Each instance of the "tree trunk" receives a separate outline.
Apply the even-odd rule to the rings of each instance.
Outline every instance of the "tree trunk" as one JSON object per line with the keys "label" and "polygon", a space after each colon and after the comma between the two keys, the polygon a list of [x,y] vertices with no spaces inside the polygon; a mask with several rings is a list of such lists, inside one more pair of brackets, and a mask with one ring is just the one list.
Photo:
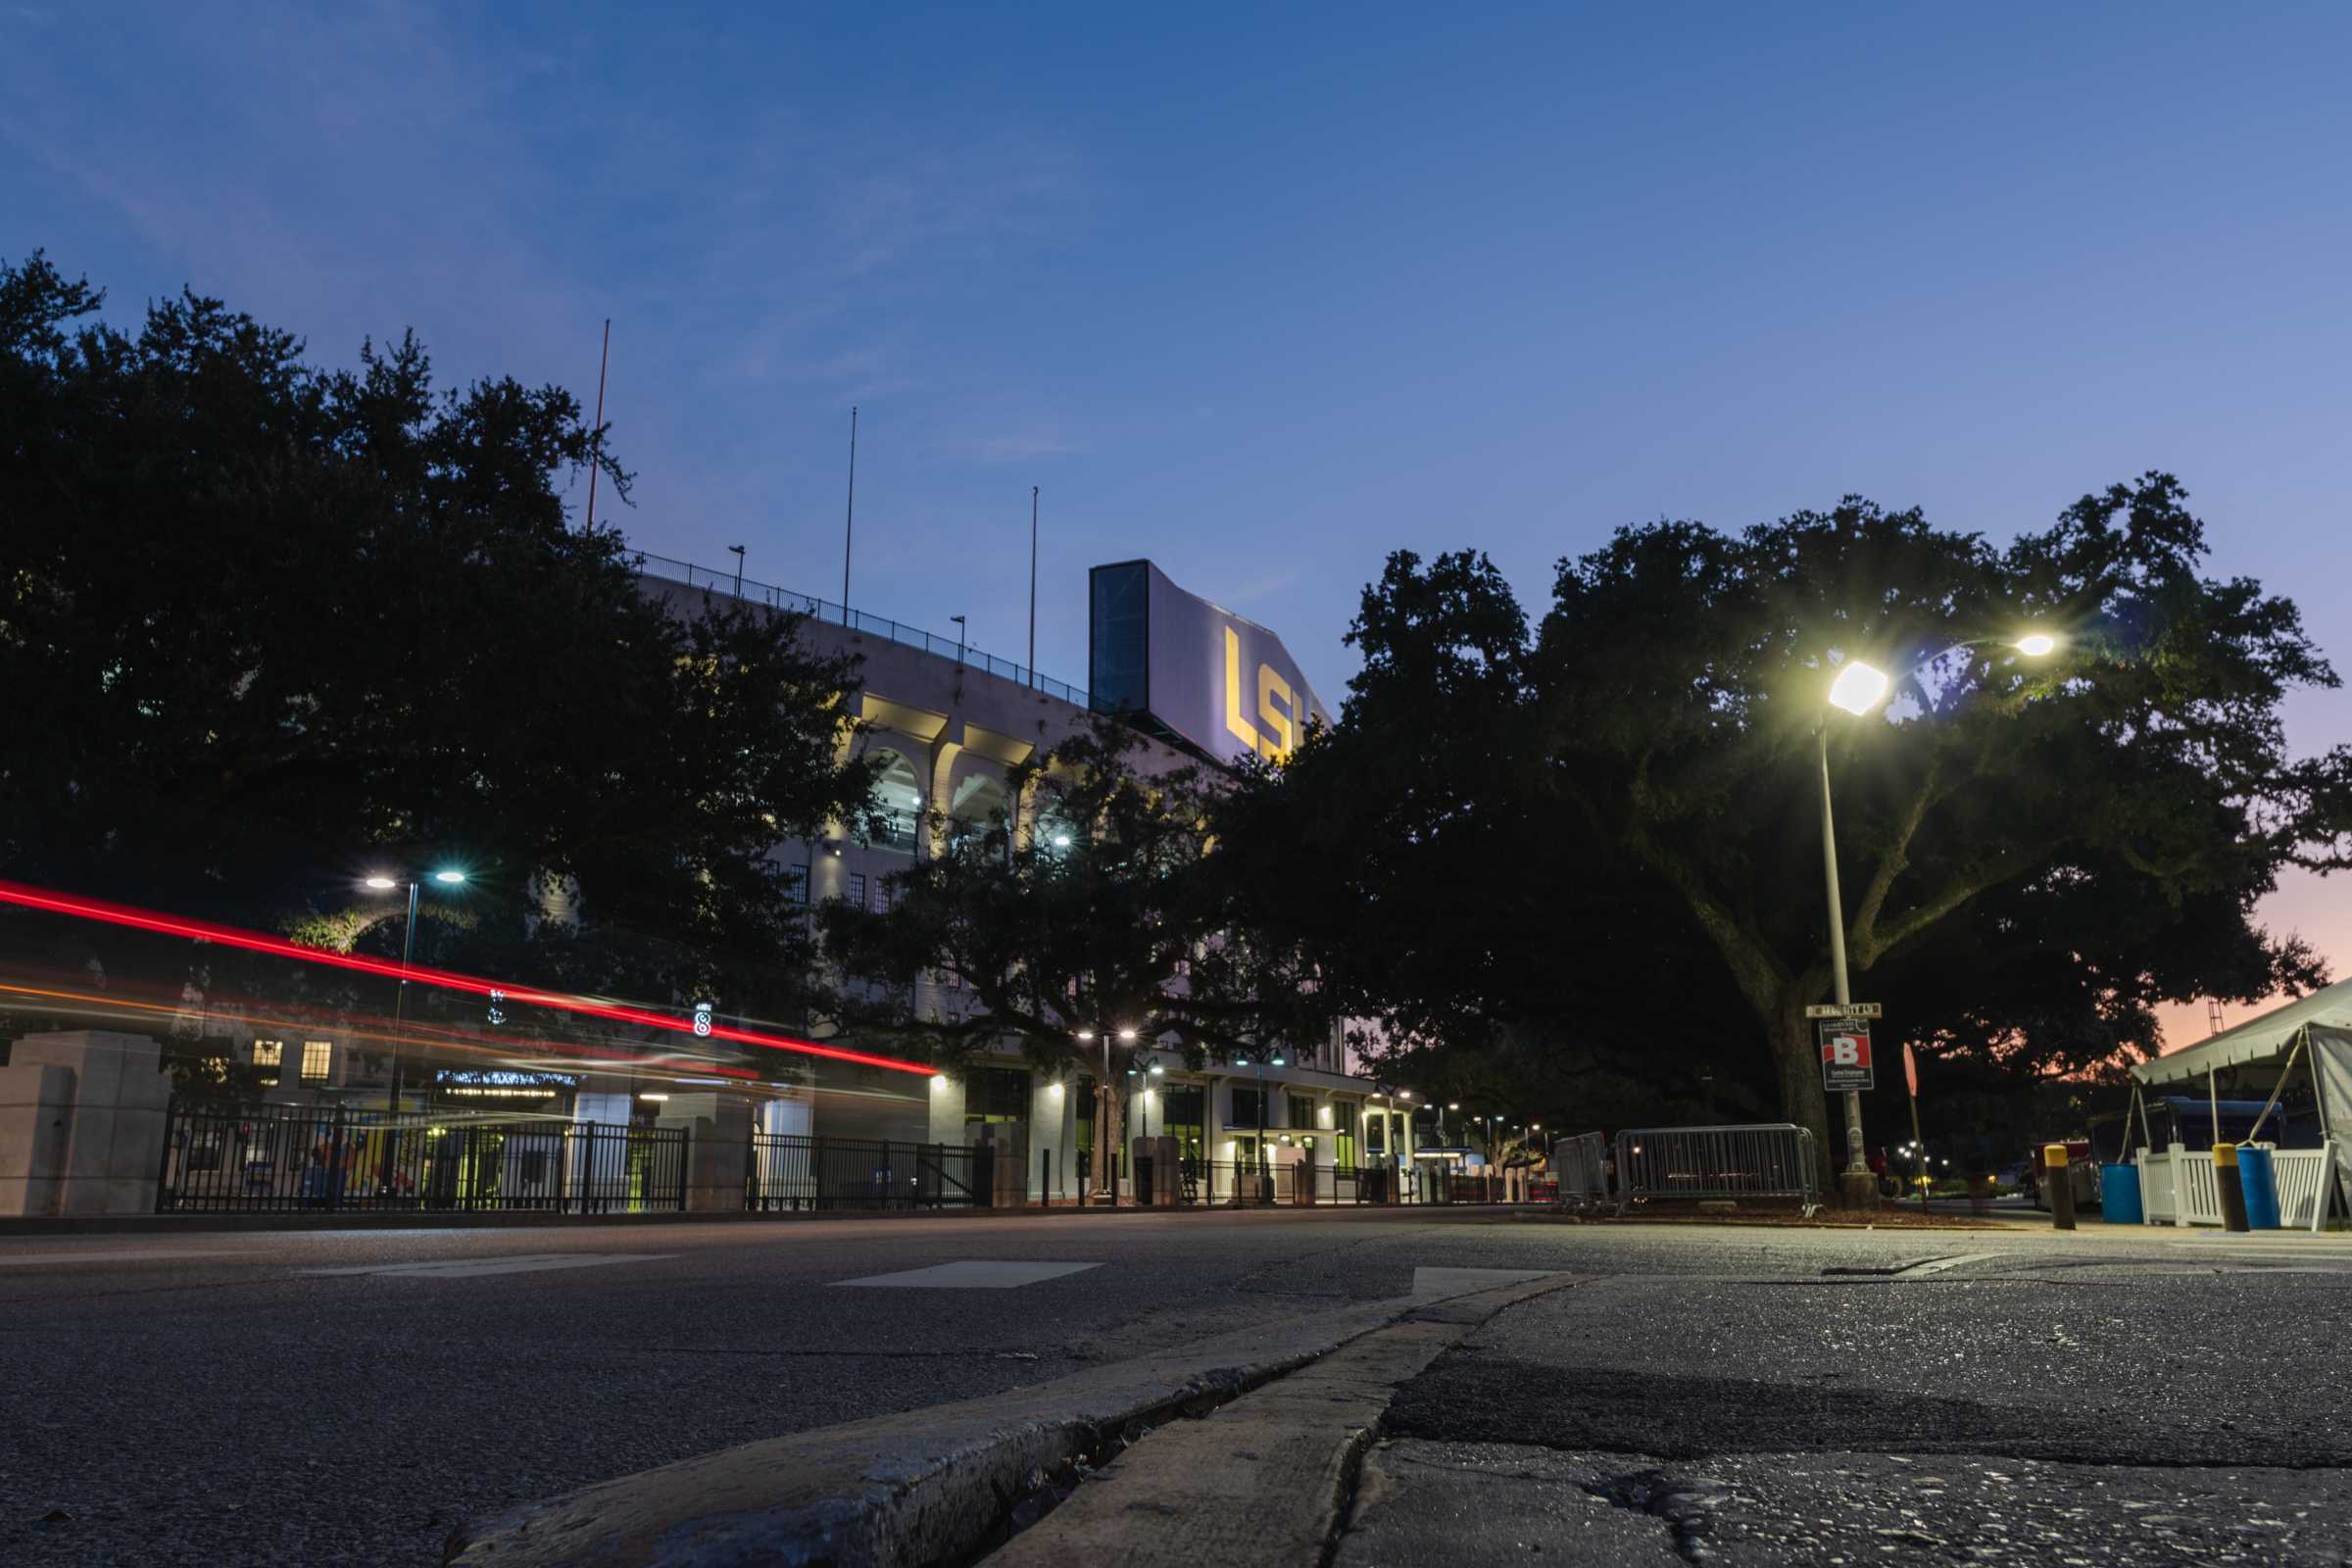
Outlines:
{"label": "tree trunk", "polygon": [[1844,1162],[1842,1136],[1833,1141],[1827,1094],[1822,1086],[1819,1055],[1812,1022],[1804,1016],[1802,1000],[1783,1002],[1770,1038],[1787,1119],[1811,1131],[1815,1141],[1821,1190],[1826,1200],[1838,1193],[1838,1174]]}

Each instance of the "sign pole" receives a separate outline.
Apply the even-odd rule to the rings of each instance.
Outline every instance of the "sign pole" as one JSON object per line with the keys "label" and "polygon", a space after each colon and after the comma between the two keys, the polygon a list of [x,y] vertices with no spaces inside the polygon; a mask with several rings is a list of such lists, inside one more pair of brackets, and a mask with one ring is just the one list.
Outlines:
{"label": "sign pole", "polygon": [[[1821,820],[1835,1001],[1841,1005],[1851,1003],[1849,987],[1832,804],[1830,763],[1825,725],[1817,727],[1820,770]],[[1862,1120],[1862,1100],[1858,1089],[1848,1088],[1844,1095],[1847,1157],[1839,1181],[1848,1204],[1868,1209],[1877,1205],[1877,1192],[1867,1167]]]}
{"label": "sign pole", "polygon": [[[1907,1040],[1904,1045],[1904,1066],[1914,1132],[1914,1147],[1918,1152],[1923,1174],[1926,1168],[1926,1152],[1920,1129],[1917,1066],[1912,1046]],[[1921,1200],[1923,1215],[1929,1212],[1928,1187],[1924,1182],[1921,1191]]]}

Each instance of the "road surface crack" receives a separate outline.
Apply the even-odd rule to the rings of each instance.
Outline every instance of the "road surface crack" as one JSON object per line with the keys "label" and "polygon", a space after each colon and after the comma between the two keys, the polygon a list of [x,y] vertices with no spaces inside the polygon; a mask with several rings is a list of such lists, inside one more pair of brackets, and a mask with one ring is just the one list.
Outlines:
{"label": "road surface crack", "polygon": [[1655,1468],[1612,1477],[1585,1491],[1619,1507],[1656,1517],[1671,1528],[1676,1552],[1690,1563],[1709,1563],[1719,1559],[1705,1542],[1711,1528],[1711,1511],[1732,1499],[1730,1483],[1708,1477],[1679,1477]]}

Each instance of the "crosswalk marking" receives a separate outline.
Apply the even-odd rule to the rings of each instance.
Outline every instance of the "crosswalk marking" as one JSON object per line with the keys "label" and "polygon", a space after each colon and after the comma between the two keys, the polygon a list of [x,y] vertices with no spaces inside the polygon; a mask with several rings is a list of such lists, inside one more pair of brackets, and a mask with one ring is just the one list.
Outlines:
{"label": "crosswalk marking", "polygon": [[1416,1299],[1426,1299],[1436,1297],[1460,1295],[1493,1288],[1546,1278],[1549,1271],[1509,1270],[1456,1267],[1415,1267],[1412,1294]]}
{"label": "crosswalk marking", "polygon": [[245,1255],[242,1251],[231,1250],[97,1250],[19,1254],[0,1254],[0,1266],[137,1260],[169,1261],[187,1258]]}
{"label": "crosswalk marking", "polygon": [[835,1286],[848,1287],[935,1289],[946,1288],[1008,1289],[1099,1268],[1099,1262],[1047,1262],[1001,1260],[963,1260],[919,1269],[834,1282]]}

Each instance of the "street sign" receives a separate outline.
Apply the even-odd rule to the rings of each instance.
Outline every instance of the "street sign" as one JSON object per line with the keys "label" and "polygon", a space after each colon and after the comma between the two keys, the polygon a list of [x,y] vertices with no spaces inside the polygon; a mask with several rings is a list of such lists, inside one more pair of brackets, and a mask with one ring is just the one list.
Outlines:
{"label": "street sign", "polygon": [[1911,1097],[1915,1100],[1918,1094],[1918,1078],[1915,1054],[1911,1044],[1906,1041],[1903,1047],[1903,1062],[1907,1088]]}
{"label": "street sign", "polygon": [[1846,1020],[1823,1020],[1817,1024],[1824,1087],[1827,1092],[1868,1091],[1876,1087],[1868,1024]]}
{"label": "street sign", "polygon": [[1807,1019],[1832,1019],[1846,1018],[1877,1019],[1883,1016],[1882,1004],[1875,1003],[1813,1004],[1804,1008]]}

